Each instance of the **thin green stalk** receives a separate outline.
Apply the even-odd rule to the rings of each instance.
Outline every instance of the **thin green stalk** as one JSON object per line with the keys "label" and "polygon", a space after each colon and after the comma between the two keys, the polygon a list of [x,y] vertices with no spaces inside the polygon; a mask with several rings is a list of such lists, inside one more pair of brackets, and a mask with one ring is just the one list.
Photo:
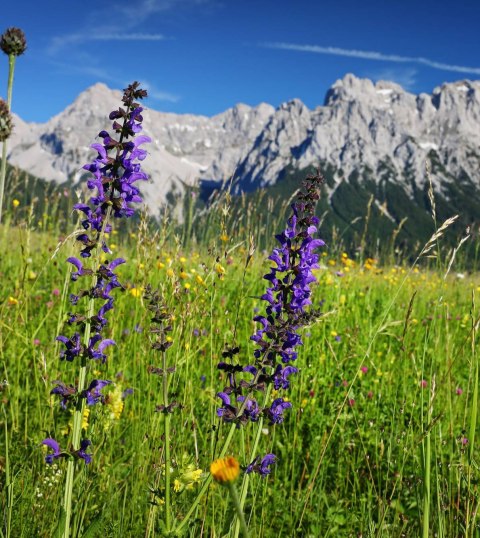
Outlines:
{"label": "thin green stalk", "polygon": [[[250,475],[246,473],[244,473],[242,482],[240,498],[240,507],[242,511],[247,497]],[[255,457],[259,443],[262,431],[264,419],[263,414],[259,420],[257,424],[257,429],[253,446],[251,453],[252,457]],[[241,521],[237,520],[234,535],[236,538],[239,534]],[[272,389],[272,385],[268,385],[267,390],[265,396],[265,404],[268,400]]]}
{"label": "thin green stalk", "polygon": [[[70,534],[70,524],[72,512],[72,502],[75,462],[73,458],[68,459],[65,488],[64,501],[63,505],[65,512],[65,526],[63,538],[69,538]],[[83,416],[85,405],[85,399],[80,397],[74,412],[72,439],[72,447],[74,451],[80,449],[80,442]],[[94,314],[95,308],[95,297],[90,297],[88,304],[85,329],[83,339],[83,343],[85,348],[89,346],[91,330],[91,323],[90,321]],[[82,355],[80,369],[78,379],[77,394],[81,394],[85,389],[86,384],[87,362],[87,358]],[[112,206],[109,204],[97,245],[97,249],[102,245],[105,229],[110,217]],[[95,288],[97,281],[96,273],[100,263],[98,255],[95,261],[95,266],[93,270],[92,284],[92,288]]]}
{"label": "thin green stalk", "polygon": [[171,528],[171,497],[170,484],[171,480],[170,473],[171,460],[170,447],[170,422],[171,416],[168,410],[168,380],[167,369],[166,354],[164,350],[162,354],[163,372],[164,372],[163,379],[163,403],[165,407],[164,422],[164,427],[165,459],[164,463],[165,467],[165,522],[167,533],[169,533]]}
{"label": "thin green stalk", "polygon": [[[205,480],[197,496],[191,505],[189,509],[181,523],[175,528],[175,535],[180,536],[184,527],[188,524],[190,518],[196,509],[200,501],[203,497],[209,486],[212,480],[212,476],[210,473]],[[232,424],[219,457],[220,458],[224,457],[228,449],[233,438],[234,433],[237,428],[236,424]]]}
{"label": "thin green stalk", "polygon": [[243,511],[239,499],[237,491],[233,482],[227,482],[226,484],[229,490],[237,515],[238,520],[240,524],[241,531],[244,538],[248,538],[248,530]]}
{"label": "thin green stalk", "polygon": [[5,424],[4,422],[5,430],[5,478],[6,482],[5,483],[7,491],[7,503],[6,526],[6,538],[9,538],[11,535],[11,523],[13,503],[13,484],[11,481],[10,465],[9,452],[9,448],[8,425],[7,414],[4,406],[2,406],[5,417]]}
{"label": "thin green stalk", "polygon": [[[0,222],[1,224],[2,216],[3,203],[5,180],[6,174],[7,140],[3,141],[2,156],[2,160],[0,174]],[[15,63],[16,56],[13,54],[9,54],[9,71],[7,89],[7,101],[8,109],[11,110],[13,83]]]}
{"label": "thin green stalk", "polygon": [[[197,496],[190,507],[190,508],[182,521],[175,529],[175,535],[180,535],[182,530],[188,522],[189,519],[195,510],[207,490],[212,478],[211,474],[207,476]],[[223,458],[227,451],[233,438],[234,433],[238,426],[234,423],[231,426],[223,447],[218,457]],[[237,413],[237,416],[241,416],[247,404],[248,395],[243,402]],[[259,370],[251,384],[255,385],[262,370]],[[265,402],[267,401],[271,390],[271,386],[269,386],[266,393]],[[257,436],[258,438],[256,444],[258,444],[259,435],[258,432],[261,432],[261,427],[257,432]]]}
{"label": "thin green stalk", "polygon": [[[472,323],[474,324],[471,335],[471,344],[472,362],[474,365],[474,384],[472,401],[469,437],[469,464],[471,465],[473,461],[475,442],[475,435],[477,419],[478,407],[479,374],[479,364],[476,355],[475,345],[477,328],[475,322],[474,310],[472,313]],[[474,309],[474,304],[472,309]]]}
{"label": "thin green stalk", "polygon": [[475,445],[475,435],[477,423],[479,378],[479,364],[476,355],[476,350],[475,348],[477,327],[475,317],[475,298],[472,294],[472,299],[471,316],[472,320],[471,343],[471,353],[473,368],[474,383],[473,390],[470,421],[469,434],[468,470],[467,473],[468,478],[467,495],[466,532],[466,536],[471,528],[471,536],[474,537],[475,515],[472,522],[470,520],[472,513],[470,502],[470,498],[472,474],[472,467],[474,463]]}
{"label": "thin green stalk", "polygon": [[429,526],[430,504],[430,497],[431,493],[430,488],[430,481],[431,451],[431,445],[430,432],[428,432],[424,441],[423,447],[424,453],[424,483],[423,506],[424,507],[423,514],[423,538],[429,538]]}
{"label": "thin green stalk", "polygon": [[432,427],[433,405],[435,394],[435,377],[433,377],[430,397],[428,402],[427,419],[426,426],[424,423],[424,431],[426,428],[425,438],[422,443],[423,454],[424,474],[423,503],[423,538],[429,538],[430,522],[431,487],[431,435]]}

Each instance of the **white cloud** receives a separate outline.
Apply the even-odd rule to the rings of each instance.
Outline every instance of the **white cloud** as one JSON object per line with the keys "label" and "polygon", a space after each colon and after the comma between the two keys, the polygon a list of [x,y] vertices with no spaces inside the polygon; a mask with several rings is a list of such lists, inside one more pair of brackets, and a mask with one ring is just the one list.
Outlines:
{"label": "white cloud", "polygon": [[148,97],[155,100],[174,103],[178,102],[180,100],[180,96],[176,95],[172,93],[157,89],[153,84],[144,79],[141,79],[141,83],[142,87],[146,89],[148,93]]}
{"label": "white cloud", "polygon": [[315,45],[301,45],[281,42],[263,43],[262,46],[269,48],[313,53],[349,57],[378,61],[388,61],[398,63],[414,63],[427,66],[439,70],[480,75],[480,67],[473,67],[442,63],[437,61],[422,57],[415,57],[387,54],[375,51],[364,51],[353,49],[345,49],[337,47],[327,47]]}
{"label": "white cloud", "polygon": [[410,90],[414,88],[417,81],[416,78],[418,71],[413,68],[389,68],[380,70],[368,71],[364,75],[376,82],[380,80],[395,82],[405,89]]}
{"label": "white cloud", "polygon": [[105,33],[107,34],[94,35],[92,39],[102,41],[159,41],[167,39],[161,34],[156,34],[134,33],[125,34],[119,33]]}
{"label": "white cloud", "polygon": [[214,0],[142,0],[144,1],[134,3],[128,2],[124,5],[116,5],[115,7],[116,11],[124,15],[128,19],[136,21],[138,23],[142,22],[154,14],[172,10],[180,7],[184,8],[188,6],[207,5],[214,3]]}
{"label": "white cloud", "polygon": [[96,31],[82,32],[61,36],[57,36],[53,38],[48,49],[49,54],[54,55],[66,46],[78,44],[93,41],[159,41],[167,39],[164,35],[155,33],[156,34],[138,33],[126,33],[97,30]]}
{"label": "white cloud", "polygon": [[46,50],[51,56],[55,56],[68,46],[76,45],[93,41],[159,41],[169,39],[160,33],[147,33],[140,31],[145,22],[156,14],[176,10],[180,8],[200,6],[205,7],[215,6],[217,0],[140,0],[136,2],[129,0],[119,0],[115,3],[106,7],[102,6],[88,13],[84,22],[78,30],[70,34],[54,36]]}
{"label": "white cloud", "polygon": [[95,79],[100,82],[109,82],[118,87],[123,87],[125,86],[122,80],[115,76],[113,76],[103,67],[94,64],[94,60],[90,61],[86,60],[86,55],[82,55],[81,57],[77,56],[75,60],[67,63],[62,61],[50,60],[50,64],[55,67],[61,72],[65,74],[82,75],[87,75]]}

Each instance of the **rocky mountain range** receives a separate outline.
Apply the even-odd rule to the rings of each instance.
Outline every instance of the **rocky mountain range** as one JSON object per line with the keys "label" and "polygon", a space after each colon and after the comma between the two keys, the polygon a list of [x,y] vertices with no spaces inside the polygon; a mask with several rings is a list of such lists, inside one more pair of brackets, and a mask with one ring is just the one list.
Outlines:
{"label": "rocky mountain range", "polygon": [[[422,206],[426,187],[425,161],[431,162],[431,180],[438,199],[458,213],[467,206],[467,220],[480,214],[480,203],[472,203],[472,193],[480,193],[480,81],[461,81],[442,85],[429,94],[414,95],[393,82],[381,81],[377,83],[348,74],[343,79],[336,81],[326,94],[324,104],[311,110],[296,98],[276,108],[263,103],[255,107],[240,104],[214,117],[163,113],[151,109],[145,114],[144,131],[153,139],[145,165],[152,181],[143,187],[146,202],[154,214],[170,192],[182,193],[185,186],[199,182],[212,187],[232,178],[233,193],[247,192],[276,185],[292,172],[318,165],[330,169],[326,190],[327,199],[340,215],[345,188],[354,193],[360,189],[374,195],[376,205],[393,224],[404,218],[395,203],[401,198]],[[58,183],[79,181],[82,175],[82,165],[89,160],[92,151],[88,146],[99,131],[109,127],[108,112],[118,106],[121,93],[97,83],[85,91],[65,110],[44,124],[25,123],[17,116],[15,132],[9,143],[9,162],[35,175]],[[347,221],[352,217],[347,213],[343,218]]]}

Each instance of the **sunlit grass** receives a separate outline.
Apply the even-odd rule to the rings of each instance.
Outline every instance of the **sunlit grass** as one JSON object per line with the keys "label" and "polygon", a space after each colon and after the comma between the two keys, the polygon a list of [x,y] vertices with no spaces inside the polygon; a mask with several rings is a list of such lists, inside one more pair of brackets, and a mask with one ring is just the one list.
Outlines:
{"label": "sunlit grass", "polygon": [[[441,536],[474,536],[478,525],[478,468],[472,436],[472,406],[477,368],[474,340],[478,315],[474,300],[480,285],[477,275],[457,274],[406,266],[382,267],[374,259],[358,260],[326,251],[313,295],[325,314],[320,322],[304,330],[304,344],[298,363],[301,371],[288,395],[295,407],[282,425],[265,427],[261,440],[261,453],[273,452],[280,457],[273,473],[265,479],[253,476],[245,510],[251,536],[420,536],[425,508],[425,442],[429,440],[430,473],[429,516],[431,532]],[[147,369],[160,366],[151,351],[148,333],[149,319],[142,293],[147,284],[160,288],[174,316],[169,362],[177,368],[169,390],[179,405],[172,417],[172,501],[178,521],[186,513],[227,429],[217,421],[215,395],[225,384],[216,366],[226,345],[239,344],[241,356],[250,357],[253,351],[249,338],[255,329],[252,320],[265,287],[261,277],[270,265],[258,251],[245,269],[248,248],[241,242],[228,248],[222,239],[209,251],[198,246],[184,250],[178,242],[153,242],[147,233],[114,240],[115,254],[130,260],[118,272],[127,289],[120,297],[108,331],[118,344],[108,360],[105,376],[116,383],[107,390],[107,404],[84,417],[95,448],[93,462],[78,475],[73,534],[81,536],[93,521],[106,536],[158,535],[163,514],[163,415],[155,410],[161,399],[161,380]],[[72,248],[68,241],[59,248],[55,235],[18,228],[0,229],[3,253],[0,263],[2,286],[0,295],[2,382],[2,454],[8,438],[8,461],[0,460],[3,473],[8,462],[13,506],[8,508],[6,493],[2,494],[3,509],[12,511],[12,536],[53,536],[61,505],[63,461],[55,469],[45,465],[41,440],[50,435],[66,440],[72,419],[49,394],[54,380],[65,377],[54,338],[69,309],[66,299],[71,290],[63,262]],[[233,510],[220,487],[212,484],[208,500],[201,503],[186,535],[221,535],[229,530]],[[254,431],[248,428],[237,434],[230,451],[246,467]],[[134,392],[121,398],[128,388]]]}

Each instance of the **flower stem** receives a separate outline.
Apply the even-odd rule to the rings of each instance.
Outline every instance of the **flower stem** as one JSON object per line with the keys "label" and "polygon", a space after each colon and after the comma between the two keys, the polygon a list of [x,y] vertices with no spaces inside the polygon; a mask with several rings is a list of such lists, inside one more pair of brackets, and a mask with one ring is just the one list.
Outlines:
{"label": "flower stem", "polygon": [[[212,479],[212,475],[208,475],[203,484],[197,496],[190,507],[190,508],[182,521],[175,530],[175,534],[179,536],[182,530],[195,510],[208,488]],[[235,423],[233,423],[230,428],[222,449],[218,457],[223,458],[227,452],[237,427]],[[254,453],[258,444],[263,422],[263,417],[261,417],[259,421],[259,427],[257,431],[256,439],[254,445],[254,450],[252,454]],[[243,506],[246,497],[246,493],[248,486],[248,476],[243,480],[246,481],[246,485],[242,485],[242,502],[241,506]],[[247,395],[238,412],[238,416],[241,416],[246,405],[247,405],[248,395]],[[265,402],[267,402],[271,391],[271,385],[268,385],[265,397]],[[255,384],[260,374],[260,370],[255,377],[253,384]]]}
{"label": "flower stem", "polygon": [[[6,172],[7,150],[7,140],[3,141],[2,154],[1,166],[0,175],[0,224],[2,219],[2,214],[4,191]],[[16,56],[13,54],[9,54],[9,71],[7,89],[7,103],[9,111],[11,110],[13,83],[15,63]]]}
{"label": "flower stem", "polygon": [[[184,526],[187,524],[189,519],[195,510],[203,496],[207,490],[212,479],[212,475],[208,475],[203,484],[198,494],[184,518],[180,524],[175,530],[175,534],[179,535]],[[236,423],[232,423],[229,432],[225,441],[222,449],[218,457],[223,458],[227,451],[233,438],[234,433],[237,428]],[[237,412],[237,417],[241,416],[247,404],[248,399],[252,392],[252,390],[250,390],[241,405]],[[257,383],[261,373],[261,369],[259,369],[256,374],[252,383],[252,387]],[[271,386],[269,386],[266,393],[265,402],[267,401],[271,390]]]}
{"label": "flower stem", "polygon": [[227,482],[226,484],[228,488],[236,511],[242,534],[244,538],[248,538],[248,530],[244,515],[237,491],[233,482]]}
{"label": "flower stem", "polygon": [[[69,538],[70,534],[70,526],[72,510],[72,503],[75,461],[72,457],[68,461],[63,505],[65,512],[65,525],[63,538]],[[73,421],[72,440],[72,447],[74,451],[79,450],[82,426],[83,415],[85,406],[85,398],[79,397],[74,413]],[[87,348],[90,342],[91,326],[91,318],[93,317],[95,309],[95,297],[91,295],[88,304],[85,328],[83,338],[84,347]],[[81,364],[78,378],[77,393],[80,397],[86,386],[87,359],[84,354],[81,358]],[[102,243],[106,228],[111,212],[111,205],[109,205],[102,226],[97,245],[97,253]],[[92,282],[92,290],[96,286],[98,278],[96,274],[100,263],[100,254],[98,254],[94,263]]]}
{"label": "flower stem", "polygon": [[[243,509],[248,491],[250,475],[244,472],[242,483],[240,497],[240,508],[243,512]],[[251,452],[252,457],[255,457],[259,443],[264,421],[264,417],[261,415],[257,424],[257,428],[254,443]],[[264,401],[264,406],[266,406],[269,399],[272,388],[272,385],[268,385]],[[237,519],[234,536],[238,536],[240,529],[241,525],[241,521]]]}
{"label": "flower stem", "polygon": [[169,533],[171,528],[171,488],[170,481],[171,483],[170,470],[171,463],[170,444],[170,422],[171,416],[168,407],[168,379],[167,370],[166,353],[164,350],[162,354],[163,369],[164,373],[163,378],[163,403],[165,411],[164,416],[164,430],[165,456],[164,460],[165,470],[165,522],[167,533]]}
{"label": "flower stem", "polygon": [[[197,496],[190,507],[190,508],[180,524],[175,528],[175,535],[180,536],[184,527],[188,524],[190,518],[196,509],[200,501],[206,492],[212,480],[212,476],[210,473],[205,480]],[[234,433],[237,428],[236,424],[232,424],[219,457],[219,458],[223,458],[225,455],[233,438]]]}
{"label": "flower stem", "polygon": [[6,410],[4,405],[2,405],[2,410],[5,417],[4,425],[5,431],[5,476],[6,498],[7,509],[6,512],[6,537],[9,538],[11,535],[11,524],[13,505],[14,498],[13,491],[13,487],[14,485],[11,476],[9,453],[9,446],[8,423]]}
{"label": "flower stem", "polygon": [[[67,471],[64,496],[65,524],[63,538],[69,538],[70,534],[70,528],[74,475],[74,468],[75,462],[73,458],[69,458],[67,466]],[[83,399],[80,399],[74,412],[73,425],[72,445],[74,450],[78,449],[80,445],[80,439],[84,405]],[[86,359],[82,357],[82,362],[79,374],[78,391],[80,392],[84,390],[85,386],[86,372]],[[87,325],[85,334],[89,333],[89,325]]]}

